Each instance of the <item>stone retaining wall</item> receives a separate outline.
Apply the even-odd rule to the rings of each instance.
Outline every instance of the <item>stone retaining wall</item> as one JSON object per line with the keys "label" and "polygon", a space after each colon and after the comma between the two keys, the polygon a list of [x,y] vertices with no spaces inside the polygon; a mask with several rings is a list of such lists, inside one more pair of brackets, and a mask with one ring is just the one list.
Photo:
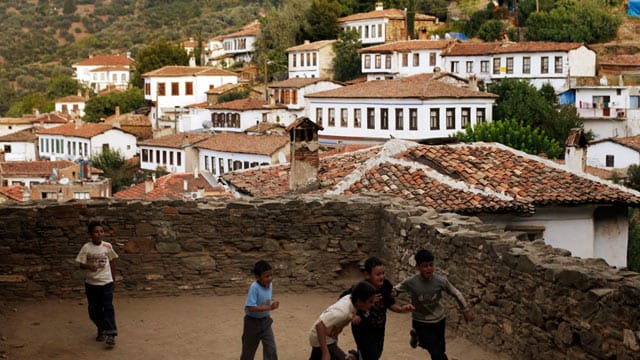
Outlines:
{"label": "stone retaining wall", "polygon": [[244,293],[252,280],[251,269],[254,262],[264,257],[275,266],[274,287],[281,292],[295,292],[315,290],[340,291],[360,278],[359,266],[366,257],[376,255],[385,260],[390,280],[396,282],[413,272],[413,255],[418,248],[431,248],[436,255],[437,270],[446,275],[467,297],[476,316],[475,322],[464,324],[450,299],[448,327],[469,339],[498,352],[509,353],[519,359],[640,359],[640,274],[611,269],[603,261],[574,259],[566,251],[551,248],[540,242],[528,243],[518,242],[512,234],[501,232],[473,217],[437,213],[430,209],[408,206],[392,198],[364,197],[324,199],[307,196],[299,198],[244,202],[192,202],[170,201],[153,203],[108,201],[43,205],[35,204],[0,206],[0,299],[19,301],[51,297],[83,297],[82,274],[73,260],[82,244],[88,240],[86,225],[90,219],[104,220],[107,237],[121,257],[118,264],[118,292],[131,296]]}

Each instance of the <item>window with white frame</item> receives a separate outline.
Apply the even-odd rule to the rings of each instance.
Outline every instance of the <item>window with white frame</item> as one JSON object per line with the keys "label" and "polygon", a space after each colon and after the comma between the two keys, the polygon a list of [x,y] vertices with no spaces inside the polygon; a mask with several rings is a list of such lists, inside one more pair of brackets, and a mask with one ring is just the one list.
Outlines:
{"label": "window with white frame", "polygon": [[402,66],[404,67],[408,67],[408,62],[409,54],[407,53],[403,53],[401,54],[402,60]]}
{"label": "window with white frame", "polygon": [[386,130],[388,129],[388,109],[386,108],[382,108],[380,109],[381,121],[381,129]]}
{"label": "window with white frame", "polygon": [[364,67],[365,69],[369,69],[371,66],[371,55],[365,55],[364,58]]}
{"label": "window with white frame", "polygon": [[483,73],[488,73],[489,71],[489,61],[485,60],[482,60],[480,63],[480,68],[481,66],[480,72]]}
{"label": "window with white frame", "polygon": [[466,61],[466,73],[470,74],[473,73],[473,61]]}
{"label": "window with white frame", "polygon": [[451,64],[451,70],[450,68],[451,73],[458,73],[458,68],[459,62],[457,61],[452,61]]}
{"label": "window with white frame", "polygon": [[410,108],[409,111],[409,119],[410,121],[409,126],[409,130],[414,131],[418,130],[418,113],[417,108]]}
{"label": "window with white frame", "polygon": [[440,128],[440,118],[439,109],[437,108],[432,108],[434,109],[430,109],[430,129],[433,130],[439,130]]}
{"label": "window with white frame", "polygon": [[414,67],[418,67],[420,64],[420,58],[419,53],[414,53],[413,56],[413,65]]}
{"label": "window with white frame", "polygon": [[493,74],[500,74],[501,59],[499,58],[494,58],[493,61]]}
{"label": "window with white frame", "polygon": [[470,115],[471,111],[470,108],[462,108],[461,111],[461,125],[464,130],[468,125],[470,125]]}
{"label": "window with white frame", "polygon": [[357,108],[355,109],[354,110],[354,128],[361,128],[361,109]]}
{"label": "window with white frame", "polygon": [[530,74],[531,72],[531,58],[529,57],[523,57],[522,69],[522,73],[525,74]]}
{"label": "window with white frame", "polygon": [[514,58],[512,57],[507,57],[506,60],[506,73],[509,74],[513,74],[514,62]]}
{"label": "window with white frame", "polygon": [[449,129],[455,129],[455,108],[447,108],[446,111],[446,128]]}
{"label": "window with white frame", "polygon": [[391,55],[387,54],[386,56],[385,54],[385,68],[387,69],[391,69]]}
{"label": "window with white frame", "polygon": [[341,109],[340,126],[343,127],[348,127],[348,110],[347,108],[343,108]]}
{"label": "window with white frame", "polygon": [[333,108],[329,108],[328,111],[329,111],[328,118],[328,126],[335,126],[335,109]]}
{"label": "window with white frame", "polygon": [[435,52],[431,52],[430,54],[429,52],[429,66],[435,66],[436,64],[436,54]]}
{"label": "window with white frame", "polygon": [[563,71],[563,57],[561,56],[556,56],[554,60],[554,69],[555,73],[562,73]]}
{"label": "window with white frame", "polygon": [[316,109],[316,124],[320,126],[323,126],[323,108],[319,108],[321,107],[317,108]]}
{"label": "window with white frame", "polygon": [[548,73],[549,71],[549,58],[547,57],[541,57],[541,73],[544,74]]}
{"label": "window with white frame", "polygon": [[375,108],[367,108],[367,128],[370,129],[375,129]]}
{"label": "window with white frame", "polygon": [[485,122],[486,120],[486,113],[484,108],[480,108],[476,109],[476,124],[480,124]]}
{"label": "window with white frame", "polygon": [[398,130],[403,130],[404,125],[404,121],[403,117],[404,113],[404,109],[402,108],[397,108],[395,111],[395,129]]}
{"label": "window with white frame", "polygon": [[90,199],[90,193],[88,192],[74,192],[73,195],[73,199],[83,200],[87,200]]}
{"label": "window with white frame", "polygon": [[376,69],[380,69],[381,67],[381,55],[375,55],[375,67]]}

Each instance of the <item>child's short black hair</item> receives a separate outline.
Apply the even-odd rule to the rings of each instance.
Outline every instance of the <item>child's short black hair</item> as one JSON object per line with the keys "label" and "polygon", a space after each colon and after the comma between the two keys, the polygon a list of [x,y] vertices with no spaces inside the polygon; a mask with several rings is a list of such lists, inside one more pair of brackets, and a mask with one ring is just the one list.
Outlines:
{"label": "child's short black hair", "polygon": [[93,220],[88,223],[88,232],[90,235],[93,231],[95,227],[99,226],[103,226],[102,222],[95,220]]}
{"label": "child's short black hair", "polygon": [[351,300],[354,305],[358,301],[365,302],[375,295],[376,290],[371,284],[366,281],[361,281],[354,286],[351,293]]}
{"label": "child's short black hair", "polygon": [[364,261],[364,271],[368,273],[371,273],[374,268],[378,266],[382,266],[384,265],[380,259],[376,257],[371,257]]}
{"label": "child's short black hair", "polygon": [[272,270],[272,267],[267,261],[261,260],[257,262],[256,262],[253,269],[253,273],[257,276],[261,276],[265,271]]}
{"label": "child's short black hair", "polygon": [[419,264],[433,262],[434,260],[434,256],[432,252],[428,250],[424,249],[420,249],[415,255],[416,266],[417,265],[421,265]]}

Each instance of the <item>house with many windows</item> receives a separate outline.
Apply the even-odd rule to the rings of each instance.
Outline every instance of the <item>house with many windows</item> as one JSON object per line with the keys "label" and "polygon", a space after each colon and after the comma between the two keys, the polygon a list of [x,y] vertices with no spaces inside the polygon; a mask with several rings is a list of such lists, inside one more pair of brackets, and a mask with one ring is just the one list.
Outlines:
{"label": "house with many windows", "polygon": [[196,133],[181,133],[138,142],[140,154],[140,168],[144,170],[156,171],[159,167],[170,173],[192,173],[198,167],[198,157],[195,145],[209,138],[212,134]]}
{"label": "house with many windows", "polygon": [[399,78],[418,74],[435,72],[443,67],[442,53],[455,44],[455,40],[404,40],[400,41],[392,42],[360,49],[362,68],[362,73],[367,76],[367,81]]}
{"label": "house with many windows", "polygon": [[141,75],[145,84],[145,98],[151,105],[150,119],[154,129],[173,128],[177,132],[190,130],[190,115],[187,106],[207,101],[207,91],[226,84],[237,84],[238,78],[236,74],[225,70],[210,67],[186,66],[166,66]]}
{"label": "house with many windows", "polygon": [[110,125],[93,123],[77,124],[71,123],[48,129],[41,129],[38,134],[38,149],[40,158],[53,160],[58,159],[70,160],[74,161],[80,159],[89,159],[107,149],[119,152],[125,159],[129,159],[135,156],[137,151],[136,142],[136,136]]}
{"label": "house with many windows", "polygon": [[34,115],[28,115],[18,118],[0,118],[0,136],[36,127],[43,129],[59,126],[68,123],[68,119],[60,114],[55,112],[41,114],[36,111]]}
{"label": "house with many windows", "polygon": [[291,78],[286,80],[269,83],[269,92],[270,102],[275,105],[279,105],[286,106],[289,111],[293,116],[293,120],[301,116],[308,116],[309,102],[305,94],[308,94],[335,89],[345,86],[342,83],[328,79],[314,78]]}
{"label": "house with many windows", "polygon": [[288,48],[286,51],[288,58],[288,78],[314,78],[333,79],[333,61],[334,57],[333,46],[336,40],[325,40],[317,41],[312,43],[305,39],[303,44]]}
{"label": "house with many windows", "polygon": [[444,71],[467,77],[474,76],[479,80],[489,83],[502,79],[510,78],[526,80],[538,88],[547,83],[551,84],[556,91],[567,90],[571,84],[571,80],[580,77],[593,77],[596,73],[596,53],[581,43],[543,42],[511,42],[507,41],[487,43],[459,43],[449,49],[442,55],[444,60]]}
{"label": "house with many windows", "polygon": [[[363,13],[358,13],[336,19],[339,25],[344,31],[357,31],[359,35],[361,43],[366,46],[374,44],[404,40],[414,34],[408,34],[407,17],[407,11],[398,9],[384,9],[382,2],[377,2],[374,11]],[[414,28],[420,39],[425,39],[428,33],[435,28],[438,23],[438,18],[430,15],[416,13],[414,17]]]}
{"label": "house with many windows", "polygon": [[254,168],[276,164],[286,163],[289,152],[289,139],[288,135],[267,134],[261,135],[250,135],[243,133],[215,133],[207,139],[195,145],[199,152],[199,168],[215,176],[220,176],[227,172]]}
{"label": "house with many windows", "polygon": [[79,95],[72,95],[60,98],[59,98],[54,101],[55,105],[55,111],[61,114],[65,114],[71,117],[77,117],[81,118],[85,115],[84,110],[88,97],[83,96]]}
{"label": "house with many windows", "polygon": [[[234,62],[247,62],[251,61],[254,51],[254,44],[258,35],[260,32],[260,25],[258,21],[255,21],[247,25],[246,25],[239,30],[231,33],[220,36],[225,54],[232,55]],[[233,64],[227,64],[228,66]]]}
{"label": "house with many windows", "polygon": [[126,89],[130,80],[133,62],[134,60],[125,55],[98,55],[87,58],[72,65],[74,69],[73,78],[86,87],[90,88],[95,92],[111,88],[122,89]]}
{"label": "house with many windows", "polygon": [[236,132],[242,132],[258,123],[266,122],[287,125],[295,120],[295,115],[287,111],[287,107],[282,105],[270,105],[265,101],[261,99],[257,99],[245,98],[222,103],[215,104],[205,107],[205,112],[208,116],[205,120],[210,121],[207,127],[215,131]]}
{"label": "house with many windows", "polygon": [[492,120],[492,106],[497,96],[492,94],[450,84],[448,77],[442,77],[431,74],[421,74],[394,80],[372,81],[306,95],[310,102],[309,111],[311,119],[324,128],[319,134],[321,141],[331,143],[340,140],[344,142],[383,142],[391,138],[418,140],[447,137],[470,126]]}
{"label": "house with many windows", "polygon": [[34,127],[9,134],[0,136],[0,162],[11,161],[34,161],[38,159],[37,146],[37,133],[40,128]]}

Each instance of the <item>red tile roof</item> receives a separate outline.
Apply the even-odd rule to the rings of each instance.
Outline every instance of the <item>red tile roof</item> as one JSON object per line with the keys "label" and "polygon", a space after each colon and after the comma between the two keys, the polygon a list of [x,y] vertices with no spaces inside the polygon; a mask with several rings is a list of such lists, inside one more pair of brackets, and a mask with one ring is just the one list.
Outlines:
{"label": "red tile roof", "polygon": [[228,91],[230,91],[236,89],[240,89],[247,88],[247,85],[244,83],[238,83],[234,84],[230,83],[227,83],[209,90],[205,93],[210,94],[222,94]]}
{"label": "red tile roof", "polygon": [[23,193],[24,191],[24,187],[20,185],[14,185],[12,186],[0,187],[0,194],[1,194],[12,200],[19,201],[23,201],[24,199]]}
{"label": "red tile roof", "polygon": [[[118,192],[114,194],[114,198],[125,199],[139,199],[146,200],[171,199],[194,200],[192,194],[197,192],[203,189],[203,197],[216,197],[231,198],[230,194],[224,190],[223,186],[211,186],[203,176],[195,178],[193,173],[183,173],[179,174],[168,174],[156,180],[152,190],[146,193],[146,183],[141,183],[132,187]],[[187,183],[187,190],[184,189],[185,180]]]}
{"label": "red tile roof", "polygon": [[246,129],[245,128],[245,133],[265,133],[269,131],[276,132],[284,134],[286,128],[282,124],[262,121],[254,125]]}
{"label": "red tile roof", "polygon": [[[382,10],[376,10],[364,13],[359,13],[336,19],[338,23],[352,21],[385,18],[389,19],[400,20],[405,20],[405,11],[398,9],[386,9]],[[415,20],[419,20],[436,21],[437,18],[434,16],[422,14],[415,14]]]}
{"label": "red tile roof", "polygon": [[71,161],[61,160],[56,161],[20,161],[0,163],[0,173],[4,176],[27,176],[48,177],[54,168],[61,169],[74,165],[75,163]]}
{"label": "red tile roof", "polygon": [[72,95],[64,97],[60,98],[59,98],[55,100],[55,103],[76,103],[85,102],[89,99],[82,96]]}
{"label": "red tile roof", "polygon": [[51,113],[47,113],[41,114],[36,117],[35,115],[28,115],[18,118],[0,118],[0,124],[36,124],[40,123],[49,124],[63,124],[69,121],[64,117],[55,112]]}
{"label": "red tile roof", "polygon": [[289,142],[289,135],[249,135],[242,133],[217,133],[206,140],[196,145],[197,148],[225,152],[264,155],[271,156],[279,150],[286,146]]}
{"label": "red tile roof", "polygon": [[[318,176],[320,187],[316,192],[332,195],[342,195],[372,193],[390,194],[444,211],[467,213],[533,213],[536,206],[559,205],[569,206],[585,204],[622,204],[640,207],[640,193],[602,180],[590,175],[574,173],[551,161],[526,154],[499,144],[487,143],[445,145],[424,145],[398,140],[391,140],[384,145],[364,150],[321,158]],[[228,173],[222,178],[240,192],[256,197],[272,197],[288,193],[290,164]]]}
{"label": "red tile roof", "polygon": [[590,144],[596,144],[609,141],[625,146],[636,151],[640,152],[640,135],[629,137],[616,137],[599,139],[594,141],[590,142]]}
{"label": "red tile roof", "polygon": [[331,82],[339,85],[343,85],[342,83],[330,79],[322,78],[291,78],[286,80],[275,82],[270,83],[269,86],[271,88],[300,88],[321,82],[325,81],[326,82]]}
{"label": "red tile roof", "polygon": [[389,80],[372,81],[351,85],[336,89],[308,94],[304,96],[308,98],[377,98],[381,99],[396,98],[411,98],[422,99],[445,98],[496,98],[497,95],[489,93],[472,90],[445,83],[433,78],[433,74],[421,74],[399,79]]}
{"label": "red tile roof", "polygon": [[327,46],[331,46],[337,41],[335,40],[322,40],[318,41],[306,43],[305,43],[288,48],[285,50],[286,52],[301,51],[318,50],[323,48]]}
{"label": "red tile roof", "polygon": [[37,138],[37,134],[40,129],[33,127],[9,134],[0,137],[0,142],[34,142]]}
{"label": "red tile roof", "polygon": [[555,42],[499,42],[473,43],[466,42],[462,43],[458,43],[451,47],[443,56],[458,56],[481,55],[486,55],[512,53],[547,52],[564,51],[574,50],[584,45],[581,43]]}
{"label": "red tile roof", "polygon": [[141,75],[143,77],[173,77],[196,76],[236,76],[235,73],[225,70],[211,67],[195,66],[166,66],[159,69],[150,71]]}
{"label": "red tile roof", "polygon": [[212,136],[211,134],[197,133],[180,133],[153,139],[145,140],[137,143],[139,146],[143,146],[164,147],[181,149],[190,146],[192,146],[201,142]]}
{"label": "red tile roof", "polygon": [[457,41],[453,40],[406,40],[404,41],[400,41],[392,42],[360,49],[359,52],[364,53],[379,53],[392,52],[396,51],[399,52],[417,50],[443,50]]}
{"label": "red tile roof", "polygon": [[216,104],[206,106],[207,109],[216,110],[225,110],[240,111],[257,110],[262,109],[269,104],[261,99],[244,98]]}
{"label": "red tile roof", "polygon": [[[40,130],[39,135],[57,135],[90,139],[109,130],[115,129],[111,125],[95,123],[85,123],[80,126],[76,129],[76,124],[72,123],[46,129]],[[121,131],[123,130],[117,129]]]}
{"label": "red tile roof", "polygon": [[239,31],[234,32],[224,35],[220,36],[221,39],[223,39],[235,37],[252,36],[256,36],[260,31],[260,22],[256,21],[242,27]]}
{"label": "red tile roof", "polygon": [[73,66],[132,66],[133,60],[128,58],[123,55],[97,55],[73,64]]}

